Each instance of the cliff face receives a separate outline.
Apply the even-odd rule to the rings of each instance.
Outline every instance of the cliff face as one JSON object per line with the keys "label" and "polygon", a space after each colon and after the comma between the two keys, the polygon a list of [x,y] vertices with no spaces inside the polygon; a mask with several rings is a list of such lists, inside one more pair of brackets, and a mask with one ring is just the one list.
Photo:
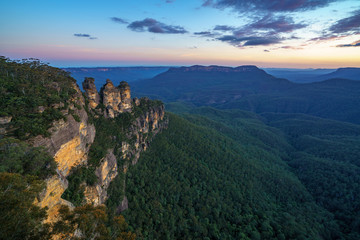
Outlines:
{"label": "cliff face", "polygon": [[[77,85],[73,86],[77,93],[68,101],[69,108],[63,112],[67,119],[55,122],[49,130],[51,137],[38,136],[28,141],[35,146],[44,146],[54,158],[57,164],[57,174],[46,180],[46,188],[35,201],[41,207],[48,207],[48,223],[56,220],[58,210],[61,205],[66,205],[73,207],[72,203],[61,198],[69,183],[67,179],[73,169],[82,166],[88,168],[88,153],[95,138],[96,130],[94,124],[90,123],[90,116],[97,118],[102,114],[111,121],[116,121],[115,117],[121,118],[125,113],[131,116],[131,122],[127,128],[123,130],[125,137],[113,148],[109,148],[104,158],[98,159],[99,163],[95,170],[97,181],[92,187],[84,182],[80,185],[84,188],[84,203],[90,203],[94,205],[104,204],[109,197],[107,191],[112,181],[120,174],[125,174],[130,164],[136,164],[141,152],[147,149],[152,138],[168,124],[164,117],[165,112],[162,104],[155,104],[148,99],[131,99],[130,87],[126,82],[122,82],[119,87],[115,87],[109,79],[99,94],[92,78],[86,78],[83,84],[85,95],[89,103],[89,109],[86,109],[85,99]],[[119,207],[120,211],[127,209],[127,200],[125,196]],[[125,192],[125,177],[122,185]],[[105,108],[98,108],[101,103]]]}
{"label": "cliff face", "polygon": [[[163,105],[149,106],[151,102],[149,99],[141,99],[141,104],[138,98],[128,104],[134,105],[138,100],[140,104],[147,106],[145,111],[139,114],[132,122],[129,128],[125,130],[126,140],[121,142],[116,149],[109,149],[107,155],[101,160],[100,165],[95,172],[98,180],[95,186],[86,186],[84,193],[86,202],[96,205],[104,204],[109,197],[107,191],[111,182],[119,173],[126,174],[127,170],[131,164],[136,164],[142,151],[146,151],[153,137],[163,129],[167,127],[168,122],[165,118],[165,110]],[[125,195],[123,201],[119,207],[120,211],[127,209],[127,200]],[[125,177],[123,183],[123,190],[125,193]],[[118,152],[117,156],[113,155],[115,150]],[[121,161],[121,165],[117,164]]]}
{"label": "cliff face", "polygon": [[107,199],[108,195],[107,194],[107,190],[111,182],[118,174],[118,168],[117,159],[114,154],[112,149],[110,149],[105,157],[101,161],[101,165],[96,169],[95,173],[98,180],[96,186],[86,186],[84,193],[86,203],[90,203],[96,206],[97,205],[104,204]]}
{"label": "cliff face", "polygon": [[[53,127],[48,130],[52,135],[48,138],[41,136],[37,136],[29,141],[35,146],[44,146],[54,158],[57,164],[57,174],[46,180],[46,188],[37,200],[40,207],[48,207],[48,221],[53,221],[56,217],[57,210],[61,204],[72,206],[72,204],[60,197],[66,189],[68,184],[66,177],[69,175],[71,169],[81,164],[86,163],[89,149],[95,137],[95,128],[93,124],[89,124],[87,112],[83,108],[85,101],[80,90],[77,85],[73,85],[76,92],[73,98],[69,100],[69,109],[64,111],[67,121],[61,120],[53,123]],[[76,116],[77,120],[73,117]]]}

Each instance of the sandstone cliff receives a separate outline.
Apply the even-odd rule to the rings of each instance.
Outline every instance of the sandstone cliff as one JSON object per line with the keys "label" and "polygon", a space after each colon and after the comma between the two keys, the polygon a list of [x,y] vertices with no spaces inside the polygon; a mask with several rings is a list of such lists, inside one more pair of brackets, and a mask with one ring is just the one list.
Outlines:
{"label": "sandstone cliff", "polygon": [[[125,82],[121,82],[120,86],[115,87],[109,79],[105,85],[98,94],[93,78],[86,78],[83,84],[85,92],[85,99],[77,84],[73,86],[76,92],[66,104],[70,105],[67,110],[63,110],[66,120],[55,121],[50,129],[51,137],[38,136],[29,140],[33,146],[44,146],[54,158],[57,164],[57,174],[46,180],[46,187],[36,201],[39,206],[48,208],[48,217],[47,221],[51,222],[55,220],[60,206],[64,204],[73,207],[72,203],[62,198],[63,194],[69,186],[68,178],[72,173],[74,169],[81,167],[94,170],[96,181],[92,186],[84,182],[80,185],[84,197],[83,204],[88,203],[95,205],[105,204],[109,197],[108,189],[112,181],[120,174],[125,174],[131,164],[136,164],[141,152],[147,149],[152,138],[160,131],[167,126],[163,104],[145,98],[132,100],[129,85]],[[94,141],[97,131],[93,122],[100,121],[125,121],[129,121],[126,128],[121,130],[123,138],[119,139],[115,136],[109,136],[115,144],[103,147],[107,148],[107,154],[100,159],[96,159],[97,165],[91,165],[88,161],[89,152]],[[118,208],[121,212],[127,208],[127,200],[124,193]],[[125,193],[125,178],[122,178],[121,187]]]}
{"label": "sandstone cliff", "polygon": [[[94,204],[95,205],[104,204],[108,198],[107,190],[111,182],[119,174],[126,174],[129,165],[137,163],[141,152],[147,149],[152,138],[164,128],[166,128],[168,123],[165,117],[165,109],[162,103],[152,101],[146,98],[130,100],[130,87],[126,82],[122,82],[118,88],[114,87],[109,79],[101,91],[101,99],[105,107],[104,115],[108,118],[122,118],[121,113],[130,113],[132,117],[131,122],[127,128],[122,131],[126,138],[117,142],[115,148],[109,149],[107,155],[100,160],[100,164],[96,169],[97,183],[93,186],[86,186],[84,192],[85,202]],[[126,195],[119,209],[125,210],[127,205]],[[122,183],[124,193],[125,191],[125,177]],[[116,156],[113,152],[117,152]]]}
{"label": "sandstone cliff", "polygon": [[61,196],[66,189],[68,184],[66,177],[69,175],[71,169],[81,164],[85,164],[87,160],[87,155],[90,147],[95,137],[95,129],[94,125],[88,122],[88,115],[84,108],[85,101],[80,90],[77,85],[74,84],[73,88],[77,91],[67,104],[69,104],[69,108],[63,111],[67,119],[66,121],[62,120],[53,123],[53,127],[49,129],[51,136],[47,138],[42,136],[38,136],[28,141],[35,146],[44,146],[54,158],[57,164],[57,174],[46,180],[47,187],[38,199],[38,205],[42,207],[48,207],[48,221],[53,221],[56,217],[57,210],[61,204],[72,206],[69,202],[61,198]]}
{"label": "sandstone cliff", "polygon": [[96,87],[94,83],[94,78],[85,78],[85,79],[82,85],[91,108],[95,109],[98,105],[100,102],[100,97],[97,91]]}
{"label": "sandstone cliff", "polygon": [[[107,79],[106,83],[103,87],[100,92],[102,103],[105,107],[105,111],[104,113],[106,117],[113,118],[117,116],[121,113],[127,112],[131,112],[132,107],[132,103],[129,85],[125,82],[121,82],[119,86],[117,87],[114,86],[111,80]],[[89,89],[84,89],[87,95],[91,94],[91,90],[90,92]],[[90,106],[93,108],[95,107]]]}

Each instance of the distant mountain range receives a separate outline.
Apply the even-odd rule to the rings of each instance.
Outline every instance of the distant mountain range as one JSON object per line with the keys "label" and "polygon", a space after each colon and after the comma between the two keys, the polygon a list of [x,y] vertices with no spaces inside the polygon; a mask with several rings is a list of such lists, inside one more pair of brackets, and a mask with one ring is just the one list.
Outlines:
{"label": "distant mountain range", "polygon": [[132,83],[132,88],[136,95],[141,96],[150,96],[154,98],[159,98],[166,102],[182,101],[190,103],[196,106],[211,106],[224,109],[234,109],[236,108],[261,113],[267,112],[286,113],[302,113],[327,118],[356,123],[360,123],[360,81],[347,80],[343,79],[332,79],[320,82],[301,84],[291,82],[285,79],[277,78],[254,66],[242,66],[234,68],[215,66],[193,66],[191,67],[171,68],[167,71],[158,75],[151,79],[137,81]]}
{"label": "distant mountain range", "polygon": [[96,79],[95,84],[98,89],[106,83],[106,79],[111,79],[113,83],[117,86],[122,81],[132,82],[140,79],[144,79],[151,78],[169,69],[169,67],[164,67],[161,66],[157,67],[106,67],[84,68],[64,68],[62,69],[71,73],[72,77],[76,79],[79,86],[81,87],[81,83],[85,77],[92,77]]}
{"label": "distant mountain range", "polygon": [[330,73],[319,76],[316,78],[320,81],[328,79],[337,78],[342,78],[352,80],[360,80],[360,68],[340,68],[335,71]]}
{"label": "distant mountain range", "polygon": [[265,68],[264,70],[268,73],[279,78],[285,78],[293,82],[300,83],[306,83],[322,81],[327,80],[333,78],[340,78],[354,80],[360,80],[360,68],[350,68],[328,69],[295,69],[273,68]]}

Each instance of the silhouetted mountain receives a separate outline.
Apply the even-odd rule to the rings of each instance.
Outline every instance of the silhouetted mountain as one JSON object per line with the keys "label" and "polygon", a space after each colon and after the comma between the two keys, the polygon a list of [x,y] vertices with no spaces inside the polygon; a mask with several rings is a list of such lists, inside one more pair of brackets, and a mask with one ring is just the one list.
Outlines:
{"label": "silhouetted mountain", "polygon": [[278,78],[283,78],[287,79],[292,82],[299,83],[309,83],[319,81],[317,77],[334,72],[337,69],[300,69],[280,68],[264,68],[265,71],[270,74]]}
{"label": "silhouetted mountain", "polygon": [[72,77],[76,79],[79,86],[80,86],[85,77],[92,77],[96,79],[95,85],[99,89],[106,83],[106,79],[111,79],[116,86],[122,81],[132,82],[140,79],[144,79],[151,78],[169,69],[168,67],[96,67],[94,68],[62,68],[66,71],[70,72]]}
{"label": "silhouetted mountain", "polygon": [[328,80],[326,79],[336,78],[340,78],[354,80],[360,80],[360,68],[340,68],[335,71],[331,73],[322,75],[317,77],[317,81]]}
{"label": "silhouetted mountain", "polygon": [[161,99],[167,102],[178,101],[189,102],[197,106],[207,105],[225,109],[232,109],[237,108],[251,111],[259,113],[267,112],[288,113],[302,113],[309,114],[321,117],[356,123],[360,123],[360,82],[356,81],[341,79],[333,79],[321,82],[305,84],[296,84],[284,79],[275,78],[264,71],[254,66],[243,66],[235,68],[212,66],[209,67],[197,66],[191,67],[172,68],[165,72],[151,79],[134,82],[132,85],[135,93],[139,96],[145,95]]}
{"label": "silhouetted mountain", "polygon": [[132,85],[135,93],[139,95],[155,96],[166,101],[190,101],[195,104],[200,105],[220,104],[241,98],[246,95],[260,93],[282,91],[291,87],[293,84],[287,80],[275,78],[255,66],[241,66],[236,68],[216,66],[196,66],[189,67],[171,68],[169,70],[151,79],[134,82]]}

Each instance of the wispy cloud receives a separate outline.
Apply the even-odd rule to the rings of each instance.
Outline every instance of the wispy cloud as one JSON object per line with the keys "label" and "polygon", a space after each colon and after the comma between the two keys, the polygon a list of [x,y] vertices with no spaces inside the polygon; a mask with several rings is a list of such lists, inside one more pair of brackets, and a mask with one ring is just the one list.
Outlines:
{"label": "wispy cloud", "polygon": [[239,36],[239,37],[232,35],[228,35],[220,37],[216,39],[223,42],[226,42],[232,45],[237,47],[256,46],[262,45],[266,46],[274,44],[281,43],[282,39],[276,36],[258,36],[254,35],[250,36]]}
{"label": "wispy cloud", "polygon": [[77,37],[83,38],[87,38],[91,40],[94,40],[98,38],[96,37],[94,37],[89,34],[75,33],[74,36]]}
{"label": "wispy cloud", "polygon": [[338,21],[333,25],[331,26],[329,30],[334,34],[347,34],[345,35],[352,34],[359,34],[360,32],[360,9],[353,12],[352,11],[352,16],[345,18],[342,19]]}
{"label": "wispy cloud", "polygon": [[194,32],[194,35],[204,37],[214,38],[220,36],[220,34],[215,33],[208,31],[203,31],[201,32]]}
{"label": "wispy cloud", "polygon": [[306,27],[308,25],[301,23],[294,23],[293,19],[291,17],[283,16],[275,16],[272,14],[268,14],[261,19],[247,26],[248,29],[272,30],[276,32],[292,32],[292,31]]}
{"label": "wispy cloud", "polygon": [[268,14],[260,18],[256,19],[246,25],[239,27],[230,26],[226,25],[218,25],[214,27],[212,31],[198,32],[194,33],[194,35],[205,37],[211,37],[219,41],[225,42],[237,47],[256,46],[264,45],[265,46],[281,43],[283,41],[289,39],[293,39],[293,36],[286,37],[281,35],[288,35],[292,32],[299,29],[306,27],[307,25],[303,23],[295,23],[293,19],[290,17],[280,15]]}
{"label": "wispy cloud", "polygon": [[336,47],[360,47],[360,40],[354,42],[353,43],[347,44],[336,45],[338,46]]}
{"label": "wispy cloud", "polygon": [[339,1],[337,0],[203,0],[203,5],[201,6],[208,7],[212,7],[222,9],[226,8],[230,8],[234,10],[242,13],[247,12],[281,12],[304,11],[314,9],[321,7],[327,6],[329,3]]}
{"label": "wispy cloud", "polygon": [[349,17],[343,18],[337,21],[324,31],[322,35],[316,38],[311,39],[310,42],[313,41],[327,41],[331,40],[340,39],[349,36],[356,35],[360,34],[360,9],[357,10],[350,13],[352,14]]}
{"label": "wispy cloud", "polygon": [[128,24],[129,22],[121,18],[117,17],[111,17],[110,19],[114,22],[122,24]]}
{"label": "wispy cloud", "polygon": [[232,26],[224,25],[219,25],[215,26],[213,30],[216,31],[234,31],[236,28]]}
{"label": "wispy cloud", "polygon": [[143,32],[147,31],[152,33],[171,34],[183,34],[188,32],[182,27],[181,26],[169,25],[163,23],[151,18],[146,18],[146,19],[139,21],[135,21],[131,23],[127,26],[131,30],[139,32]]}

